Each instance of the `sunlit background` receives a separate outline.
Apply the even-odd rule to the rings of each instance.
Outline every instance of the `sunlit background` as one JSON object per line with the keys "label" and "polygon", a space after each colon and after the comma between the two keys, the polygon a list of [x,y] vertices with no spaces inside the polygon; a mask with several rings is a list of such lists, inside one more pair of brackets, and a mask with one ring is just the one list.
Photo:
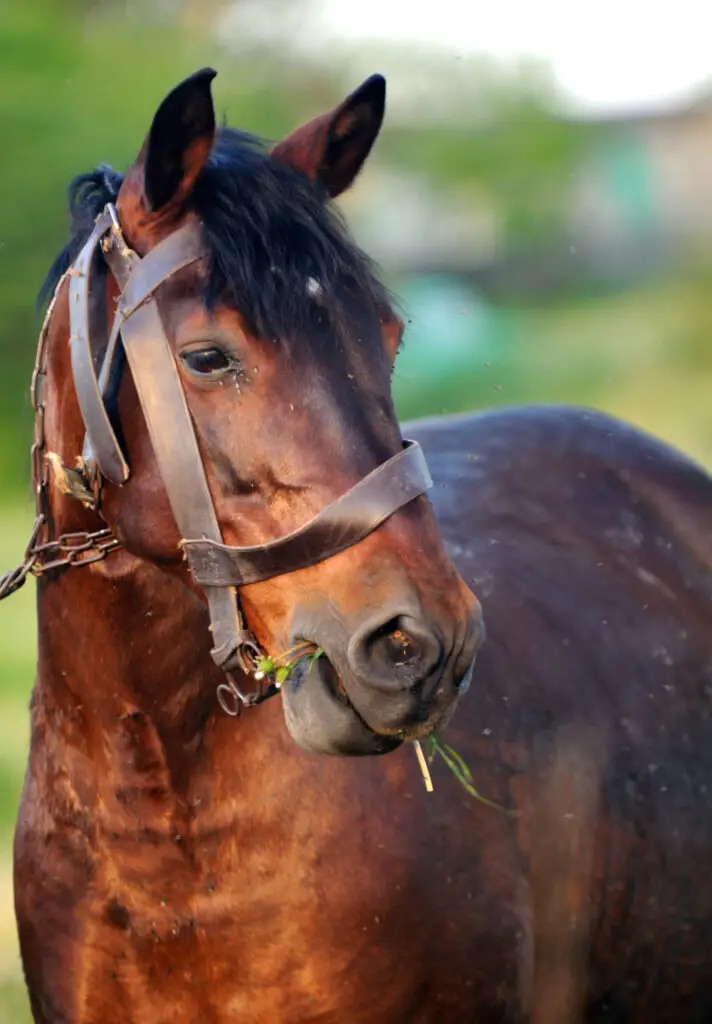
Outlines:
{"label": "sunlit background", "polygon": [[[563,5],[559,0],[500,0],[492,5],[459,0],[231,0],[0,0],[0,460],[0,571],[20,560],[31,519],[27,466],[32,417],[27,396],[37,328],[35,294],[66,232],[65,190],[71,176],[104,160],[123,170],[136,153],[159,101],[182,77],[209,63],[219,70],[213,95],[230,123],[275,139],[338,101],[375,70],[388,76],[386,129],[353,192],[340,202],[353,230],[401,299],[409,327],[394,383],[399,410],[404,417],[525,402],[582,402],[624,417],[676,444],[707,464],[712,463],[712,61],[704,5],[688,0],[658,7],[636,0]],[[27,707],[34,667],[34,597],[32,583],[0,608],[0,1024],[21,1024],[29,1019],[20,973],[12,912],[11,839],[27,744]]]}

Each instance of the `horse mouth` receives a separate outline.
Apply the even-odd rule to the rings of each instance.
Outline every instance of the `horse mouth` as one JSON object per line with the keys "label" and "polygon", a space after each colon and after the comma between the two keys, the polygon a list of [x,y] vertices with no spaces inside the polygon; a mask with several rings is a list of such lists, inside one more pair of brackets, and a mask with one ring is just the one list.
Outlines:
{"label": "horse mouth", "polygon": [[322,656],[317,661],[315,667],[320,674],[323,684],[332,697],[344,706],[353,707],[350,701],[345,687],[342,682],[340,677],[333,664],[326,656]]}
{"label": "horse mouth", "polygon": [[433,719],[432,708],[426,705],[419,709],[420,716],[415,717],[406,725],[391,729],[374,729],[362,716],[352,702],[338,672],[334,666],[324,655],[317,662],[321,676],[321,680],[328,694],[337,702],[357,716],[362,725],[376,736],[385,737],[395,741],[404,742],[426,739],[442,722]]}
{"label": "horse mouth", "polygon": [[[419,707],[416,703],[410,710],[407,722],[393,728],[376,728],[363,716],[358,707],[351,699],[346,685],[335,665],[324,652],[316,658],[306,658],[298,665],[283,688],[283,697],[293,713],[301,705],[308,703],[315,709],[318,701],[321,712],[326,712],[329,705],[333,709],[329,716],[336,715],[342,724],[350,722],[350,728],[361,735],[362,741],[367,737],[380,749],[393,749],[403,742],[425,739],[440,723],[441,714],[434,714],[429,702]],[[288,714],[288,721],[293,718],[293,714]]]}
{"label": "horse mouth", "polygon": [[308,752],[344,756],[380,755],[396,749],[402,741],[402,737],[383,735],[373,729],[364,719],[352,702],[335,666],[326,655],[322,654],[317,658],[305,658],[294,670],[282,687],[282,702],[287,728],[295,741]]}
{"label": "horse mouth", "polygon": [[[327,696],[341,706],[350,709],[354,714],[358,714],[350,700],[345,686],[333,662],[322,652],[317,658],[307,659],[295,667],[295,671],[290,678],[289,683],[296,689],[311,682],[317,683]],[[364,727],[371,729],[367,723],[363,722]]]}

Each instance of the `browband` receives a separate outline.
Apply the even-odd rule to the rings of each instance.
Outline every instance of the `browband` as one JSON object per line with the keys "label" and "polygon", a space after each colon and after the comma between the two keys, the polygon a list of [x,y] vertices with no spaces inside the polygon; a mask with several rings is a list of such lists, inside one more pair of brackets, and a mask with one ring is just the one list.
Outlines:
{"label": "browband", "polygon": [[[183,386],[154,293],[169,278],[206,255],[201,226],[194,221],[168,236],[143,258],[127,246],[111,203],[97,219],[93,230],[70,271],[71,358],[74,382],[86,431],[84,462],[97,483],[104,477],[119,486],[129,478],[130,468],[119,443],[106,406],[106,391],[119,346],[123,345],[193,580],[203,588],[210,611],[214,661],[227,672],[253,669],[262,651],[245,625],[236,588],[314,565],[361,541],[407,503],[426,492],[433,485],[422,450],[416,442],[406,441],[402,450],[366,476],[300,528],[274,541],[252,547],[230,547],[223,543]],[[97,328],[106,304],[105,282],[96,265],[100,250],[119,287],[121,295],[103,355],[97,349]],[[272,694],[244,694],[232,682],[232,692],[247,706]]]}

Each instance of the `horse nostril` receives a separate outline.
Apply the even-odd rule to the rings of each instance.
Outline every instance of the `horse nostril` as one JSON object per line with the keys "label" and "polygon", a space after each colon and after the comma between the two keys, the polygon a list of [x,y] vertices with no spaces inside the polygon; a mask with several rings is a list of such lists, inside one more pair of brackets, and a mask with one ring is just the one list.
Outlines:
{"label": "horse nostril", "polygon": [[395,617],[373,632],[366,642],[368,647],[372,649],[380,645],[384,656],[396,666],[401,666],[420,659],[419,641],[402,626],[400,617]]}
{"label": "horse nostril", "polygon": [[396,665],[405,665],[419,658],[418,647],[417,643],[407,633],[400,629],[396,629],[388,638],[392,648],[392,654],[393,660]]}
{"label": "horse nostril", "polygon": [[398,615],[392,617],[376,626],[367,626],[354,636],[349,646],[349,659],[356,673],[387,689],[413,688],[432,673],[442,658],[442,646],[436,637],[422,625],[409,616]]}

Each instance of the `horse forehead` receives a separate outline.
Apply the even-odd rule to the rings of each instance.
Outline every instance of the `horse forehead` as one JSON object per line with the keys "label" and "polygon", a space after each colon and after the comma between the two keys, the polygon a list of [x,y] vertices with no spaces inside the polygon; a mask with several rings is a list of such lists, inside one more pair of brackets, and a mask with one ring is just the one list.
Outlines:
{"label": "horse forehead", "polygon": [[[165,313],[171,321],[182,322],[204,328],[222,318],[236,318],[238,327],[245,330],[245,319],[240,307],[239,300],[235,298],[220,304],[213,310],[209,310],[203,301],[203,293],[206,273],[205,268],[195,266],[182,269],[179,280],[170,280],[164,283],[165,295]],[[324,298],[325,292],[324,286],[320,278],[310,275],[304,275],[304,292],[314,300],[315,306],[319,306]]]}

